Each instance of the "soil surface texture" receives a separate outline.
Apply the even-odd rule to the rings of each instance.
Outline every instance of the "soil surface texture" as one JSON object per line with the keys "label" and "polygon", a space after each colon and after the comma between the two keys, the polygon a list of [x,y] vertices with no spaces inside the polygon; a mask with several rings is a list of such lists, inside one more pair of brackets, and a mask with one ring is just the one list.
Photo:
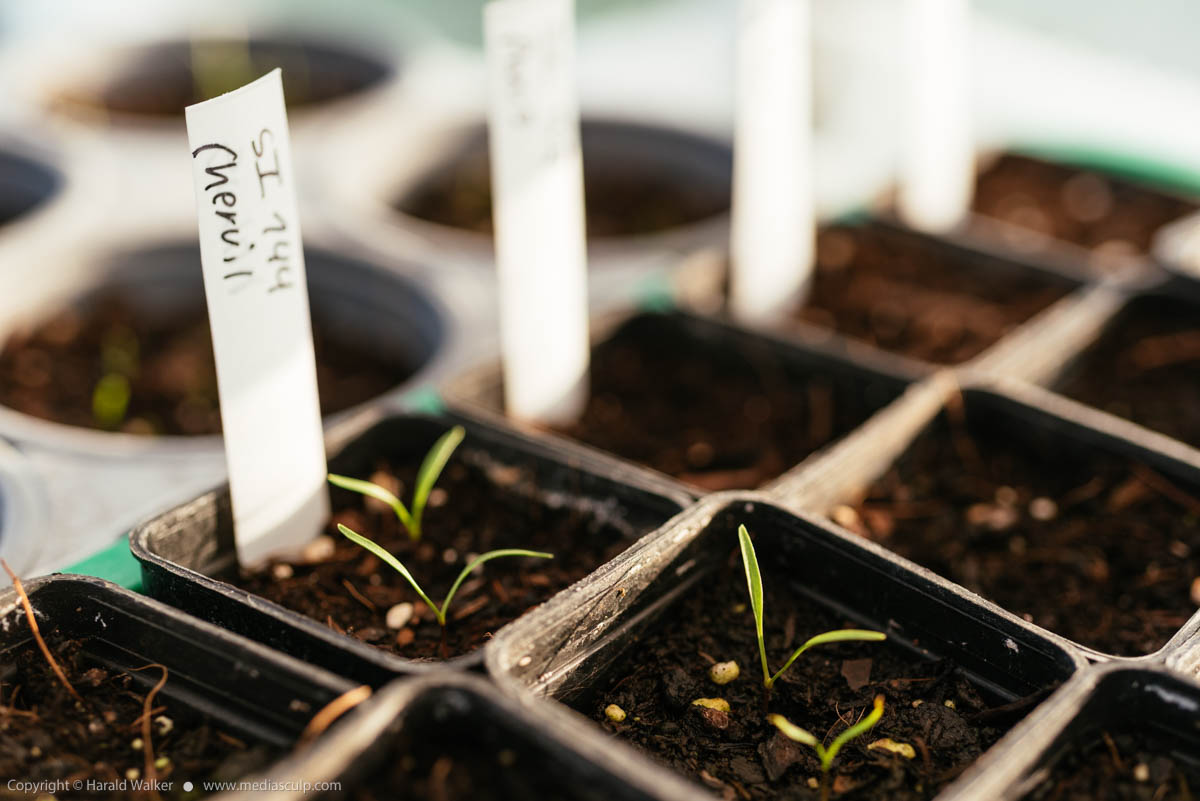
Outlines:
{"label": "soil surface texture", "polygon": [[1153,739],[1142,733],[1112,733],[1103,731],[1084,746],[1069,751],[1052,766],[1049,778],[1024,797],[1026,801],[1184,801],[1195,798],[1196,788],[1200,787],[1200,770],[1195,763],[1185,763],[1172,755],[1168,744]]}
{"label": "soil surface texture", "polygon": [[[704,580],[649,633],[615,663],[593,695],[580,703],[580,709],[617,737],[635,745],[726,799],[820,799],[820,763],[812,750],[786,738],[765,720],[766,711],[781,714],[825,743],[869,712],[877,694],[885,698],[885,712],[873,729],[842,747],[828,778],[831,797],[842,799],[929,799],[954,779],[1033,705],[1031,700],[1007,710],[1002,702],[984,696],[947,662],[931,661],[889,642],[826,644],[809,650],[777,681],[766,704],[754,623],[740,557],[734,552],[713,578]],[[771,671],[778,670],[792,651],[811,636],[833,629],[861,626],[821,606],[789,587],[785,571],[762,549],[758,555],[763,570],[766,648]],[[712,662],[736,661],[741,674],[732,682],[719,686],[708,677]],[[700,698],[725,700],[729,712],[694,704]],[[626,713],[623,722],[613,722],[605,712],[613,703]],[[884,739],[910,747],[910,757],[884,747]]]}
{"label": "soil surface texture", "polygon": [[799,319],[912,358],[940,364],[957,364],[976,356],[1013,329],[1064,296],[1072,289],[1072,283],[1029,269],[1000,262],[897,229],[867,224],[830,227],[819,233],[815,279],[808,300],[794,312]]}
{"label": "soil surface texture", "polygon": [[[531,471],[519,465],[486,467],[462,456],[471,449],[469,435],[443,472],[425,510],[422,539],[414,544],[389,507],[344,490],[334,490],[334,515],[325,535],[307,548],[308,561],[276,562],[255,571],[245,571],[234,581],[241,587],[367,643],[407,658],[437,660],[465,654],[482,646],[496,630],[617,555],[641,532],[626,531],[624,521],[602,519],[598,514],[566,505],[554,506],[536,497]],[[337,532],[339,522],[388,549],[406,566],[434,602],[440,604],[456,578],[473,556],[503,547],[554,553],[554,558],[504,557],[489,562],[461,585],[452,602],[444,632],[434,615],[397,571]],[[380,460],[369,480],[389,488],[408,503],[419,464]]]}
{"label": "soil surface texture", "polygon": [[1055,388],[1063,394],[1200,448],[1200,306],[1178,299],[1156,296],[1148,296],[1133,301],[1066,373]]}
{"label": "soil surface texture", "polygon": [[967,403],[965,417],[956,403],[911,445],[895,466],[870,488],[861,504],[834,508],[833,520],[954,581],[1034,623],[1101,652],[1136,657],[1159,649],[1200,606],[1200,495],[1146,465],[1022,426],[1019,421]]}
{"label": "soil surface texture", "polygon": [[1163,226],[1200,208],[1195,203],[1113,175],[1007,153],[978,176],[973,204],[974,211],[1018,227],[1120,257],[1149,253],[1154,234]]}
{"label": "soil surface texture", "polygon": [[[4,341],[0,354],[0,404],[36,417],[75,426],[148,435],[197,435],[221,433],[221,425],[215,364],[207,315],[203,308],[164,319],[145,314],[112,296],[84,310],[69,309],[28,332],[17,332]],[[315,325],[313,333],[322,414],[330,414],[367,401],[400,384],[415,372],[418,366],[389,359],[373,349],[343,343]]]}
{"label": "soil surface texture", "polygon": [[[621,237],[655,233],[702,221],[727,212],[729,205],[728,187],[697,181],[685,182],[679,173],[644,158],[614,159],[611,154],[590,153],[585,135],[583,146],[586,231],[589,238]],[[453,166],[435,172],[393,204],[398,211],[433,223],[486,234],[492,233],[493,220],[489,159],[486,152],[473,148],[456,160]]]}
{"label": "soil surface texture", "polygon": [[289,110],[307,108],[347,97],[377,84],[389,74],[387,68],[367,56],[314,42],[279,40],[200,40],[184,42],[168,42],[144,49],[94,93],[79,90],[64,92],[58,100],[66,107],[83,107],[116,114],[166,118],[183,116],[185,107],[237,89],[278,67],[282,69],[284,92]]}
{"label": "soil surface texture", "polygon": [[801,462],[804,458],[854,429],[900,393],[896,384],[851,368],[839,370],[802,360],[788,361],[772,350],[749,343],[707,341],[693,337],[668,318],[643,317],[592,350],[589,400],[579,421],[560,430],[571,437],[665,473],[706,490],[756,488]]}
{"label": "soil surface texture", "polygon": [[53,793],[59,798],[114,799],[148,799],[156,796],[134,790],[131,781],[147,779],[146,754],[152,755],[158,780],[172,784],[157,797],[176,799],[200,797],[198,791],[184,792],[183,781],[192,781],[198,789],[202,780],[227,781],[247,776],[281,755],[272,748],[242,741],[157,694],[152,700],[151,736],[148,750],[141,723],[147,691],[163,677],[161,668],[149,665],[144,672],[151,682],[149,686],[134,680],[131,674],[92,663],[83,652],[79,641],[64,640],[52,631],[46,638],[55,657],[82,699],[81,704],[62,686],[34,642],[8,655],[0,678],[0,776],[7,780],[66,784]]}

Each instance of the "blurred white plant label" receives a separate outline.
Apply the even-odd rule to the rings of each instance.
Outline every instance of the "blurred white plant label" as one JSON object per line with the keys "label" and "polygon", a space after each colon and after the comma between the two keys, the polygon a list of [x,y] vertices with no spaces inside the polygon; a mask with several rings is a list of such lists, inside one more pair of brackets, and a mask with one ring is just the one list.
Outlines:
{"label": "blurred white plant label", "polygon": [[572,0],[495,0],[484,7],[484,22],[489,80],[489,135],[506,404],[513,417],[545,423],[570,422],[580,413],[587,393],[588,347],[585,226],[579,113],[574,66],[574,5]]}
{"label": "blurred white plant label", "polygon": [[185,109],[197,203],[201,260],[215,355],[238,555],[244,564],[253,564],[272,554],[289,552],[318,534],[327,516],[326,466],[294,175],[280,70],[275,70],[258,80],[229,93]]}
{"label": "blurred white plant label", "polygon": [[731,236],[731,312],[750,323],[778,316],[804,300],[811,280],[815,247],[812,152],[811,0],[740,0],[736,58],[736,95],[734,176]]}

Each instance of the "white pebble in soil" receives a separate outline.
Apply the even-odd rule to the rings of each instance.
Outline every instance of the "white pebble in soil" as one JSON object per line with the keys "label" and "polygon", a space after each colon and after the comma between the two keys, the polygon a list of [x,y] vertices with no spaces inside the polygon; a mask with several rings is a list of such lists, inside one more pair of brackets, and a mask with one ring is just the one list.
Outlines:
{"label": "white pebble in soil", "polygon": [[329,559],[334,555],[335,549],[335,545],[334,540],[330,537],[325,535],[321,535],[302,548],[301,555],[302,560],[309,563],[316,563],[325,561]]}
{"label": "white pebble in soil", "polygon": [[404,628],[413,617],[414,610],[413,603],[405,602],[393,606],[386,612],[386,624],[389,629],[396,630]]}
{"label": "white pebble in soil", "polygon": [[1031,501],[1029,507],[1029,515],[1036,520],[1044,522],[1055,519],[1058,513],[1058,508],[1056,503],[1052,499],[1044,497],[1038,497]]}

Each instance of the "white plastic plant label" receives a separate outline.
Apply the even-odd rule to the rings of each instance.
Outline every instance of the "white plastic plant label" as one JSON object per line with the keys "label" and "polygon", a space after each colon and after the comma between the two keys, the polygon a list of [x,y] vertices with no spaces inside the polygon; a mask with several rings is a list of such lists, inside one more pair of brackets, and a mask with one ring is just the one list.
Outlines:
{"label": "white plastic plant label", "polygon": [[325,456],[295,182],[280,73],[278,69],[235,91],[185,109],[197,203],[201,259],[215,355],[238,555],[244,564],[253,564],[269,555],[293,550],[317,534],[328,516]]}
{"label": "white plastic plant label", "polygon": [[495,0],[483,8],[489,82],[489,135],[506,407],[512,417],[548,424],[571,422],[581,411],[587,394],[588,346],[585,225],[579,113],[574,68],[574,0]]}
{"label": "white plastic plant label", "polygon": [[775,316],[804,299],[811,279],[815,246],[815,225],[812,170],[812,103],[811,0],[740,0],[736,49],[735,148],[731,240],[731,311],[739,318],[751,321]]}
{"label": "white plastic plant label", "polygon": [[904,98],[905,134],[900,165],[898,211],[905,222],[916,228],[932,232],[947,231],[962,221],[970,206],[974,180],[974,157],[970,116],[970,0],[903,0],[906,92]]}

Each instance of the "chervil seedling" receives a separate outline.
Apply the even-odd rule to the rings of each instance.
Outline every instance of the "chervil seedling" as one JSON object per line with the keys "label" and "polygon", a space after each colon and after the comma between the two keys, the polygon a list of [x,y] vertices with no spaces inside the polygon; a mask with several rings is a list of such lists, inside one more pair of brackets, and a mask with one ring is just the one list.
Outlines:
{"label": "chervil seedling", "polygon": [[519,556],[552,559],[552,554],[519,549],[506,549],[494,550],[483,554],[470,561],[457,577],[440,607],[431,600],[408,570],[397,558],[384,548],[368,538],[357,533],[342,524],[338,524],[339,531],[349,539],[374,554],[393,568],[404,577],[424,602],[433,610],[440,625],[445,629],[447,612],[452,599],[463,581],[479,566],[488,561],[502,557]]}
{"label": "chervil seedling", "polygon": [[763,594],[761,576],[752,541],[745,525],[740,525],[738,532],[739,542],[748,585],[751,606],[756,626],[756,631],[763,673],[765,689],[769,692],[777,680],[794,662],[803,653],[811,647],[822,644],[849,641],[881,641],[886,639],[886,634],[877,631],[849,629],[831,631],[816,635],[795,650],[783,666],[773,676],[769,671],[766,653],[764,634]]}
{"label": "chervil seedling", "polygon": [[400,522],[408,532],[411,541],[420,540],[423,514],[429,495],[449,459],[466,434],[463,427],[455,426],[440,437],[426,455],[417,473],[411,513],[398,498],[386,489],[371,482],[335,474],[328,474],[328,480],[336,486],[374,498],[392,507]]}
{"label": "chervil seedling", "polygon": [[829,746],[825,747],[817,737],[807,730],[795,725],[779,714],[772,714],[767,716],[768,721],[787,737],[794,741],[813,748],[819,758],[822,772],[822,799],[829,799],[828,777],[833,761],[841,749],[846,743],[870,730],[882,716],[884,709],[884,699],[881,694],[874,698],[873,710],[862,719],[839,734]]}

